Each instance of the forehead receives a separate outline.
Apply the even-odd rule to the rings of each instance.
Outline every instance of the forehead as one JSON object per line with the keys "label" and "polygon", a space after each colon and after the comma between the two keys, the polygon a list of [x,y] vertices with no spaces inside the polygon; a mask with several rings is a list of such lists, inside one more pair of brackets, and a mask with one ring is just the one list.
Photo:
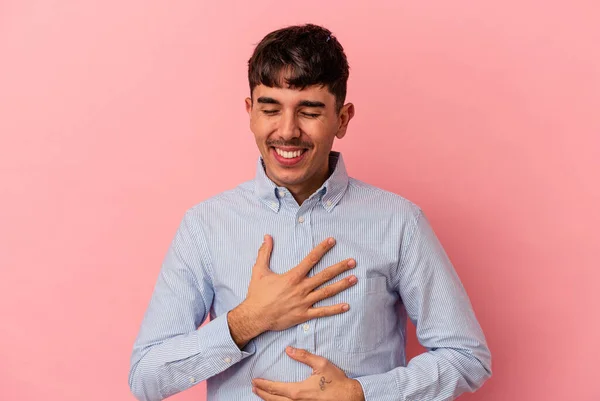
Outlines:
{"label": "forehead", "polygon": [[260,84],[255,87],[252,94],[255,102],[260,97],[268,97],[276,100],[283,105],[294,105],[302,101],[319,101],[329,106],[335,104],[335,98],[333,94],[331,94],[325,86],[315,85],[307,87],[301,90],[296,88],[286,88],[270,87]]}

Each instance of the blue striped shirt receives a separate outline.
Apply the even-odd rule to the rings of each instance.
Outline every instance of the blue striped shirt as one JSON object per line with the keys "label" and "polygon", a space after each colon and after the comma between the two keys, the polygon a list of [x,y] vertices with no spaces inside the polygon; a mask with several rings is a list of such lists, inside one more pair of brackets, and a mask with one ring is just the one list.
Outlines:
{"label": "blue striped shirt", "polygon": [[[467,295],[450,261],[420,208],[405,198],[348,177],[341,154],[331,151],[330,166],[333,172],[320,189],[299,206],[286,188],[276,186],[265,174],[262,159],[258,161],[255,179],[200,203],[186,212],[167,253],[132,352],[129,385],[138,400],[160,400],[207,380],[208,401],[259,400],[252,392],[251,379],[258,378],[285,382],[302,381],[312,374],[311,368],[288,357],[284,352],[286,345],[301,348],[326,358],[361,383],[367,401],[450,400],[464,392],[477,390],[491,375],[491,356]],[[294,267],[319,243],[329,236],[336,238],[336,244],[310,272],[311,276],[346,258],[355,258],[357,267],[338,276],[334,281],[353,274],[359,279],[356,285],[314,306],[321,306],[347,302],[351,309],[343,314],[311,320],[282,331],[268,331],[255,338],[240,350],[231,338],[226,314],[245,299],[253,265],[265,233],[273,236],[274,244],[270,268],[276,273],[283,273]],[[415,324],[419,341],[428,351],[406,362],[405,346],[407,317]],[[210,322],[200,327],[208,315]]]}

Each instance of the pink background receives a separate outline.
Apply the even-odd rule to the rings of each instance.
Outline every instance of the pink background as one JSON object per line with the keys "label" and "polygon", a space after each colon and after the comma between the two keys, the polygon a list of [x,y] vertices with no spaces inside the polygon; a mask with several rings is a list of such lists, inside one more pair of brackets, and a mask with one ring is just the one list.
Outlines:
{"label": "pink background", "polygon": [[[358,110],[346,138],[335,145],[343,152],[351,175],[407,197],[423,207],[464,282],[493,352],[494,377],[477,393],[464,400],[600,400],[599,303],[600,151],[600,12],[597,1],[550,2],[496,1],[307,1],[294,5],[279,1],[236,2],[178,1],[13,1],[0,1],[0,316],[0,396],[3,400],[100,401],[132,400],[127,384],[130,352],[163,258],[184,211],[193,204],[252,177],[257,154],[242,100],[248,95],[246,64],[254,45],[269,31],[290,24],[310,22],[326,25],[341,39],[351,64],[348,99]],[[203,400],[203,383],[173,400]],[[422,351],[412,342],[410,356]]]}

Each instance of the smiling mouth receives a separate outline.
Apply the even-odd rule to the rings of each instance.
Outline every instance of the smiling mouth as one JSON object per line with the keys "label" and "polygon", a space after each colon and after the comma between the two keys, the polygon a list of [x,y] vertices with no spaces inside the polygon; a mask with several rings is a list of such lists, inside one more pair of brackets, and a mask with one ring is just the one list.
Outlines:
{"label": "smiling mouth", "polygon": [[274,148],[276,153],[283,158],[288,159],[292,159],[300,157],[307,149],[299,149],[290,151],[288,150],[283,150],[279,148],[275,147]]}
{"label": "smiling mouth", "polygon": [[287,148],[275,147],[271,147],[273,157],[280,166],[291,167],[300,163],[304,158],[308,149],[298,148],[293,148],[291,147]]}

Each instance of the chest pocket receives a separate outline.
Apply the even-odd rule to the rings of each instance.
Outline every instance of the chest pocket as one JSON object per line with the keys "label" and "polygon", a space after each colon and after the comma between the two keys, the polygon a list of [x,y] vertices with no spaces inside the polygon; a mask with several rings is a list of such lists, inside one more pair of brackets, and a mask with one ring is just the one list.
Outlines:
{"label": "chest pocket", "polygon": [[383,275],[370,278],[359,278],[357,284],[343,292],[343,302],[347,302],[351,305],[349,311],[333,317],[331,321],[335,347],[340,350],[348,352],[368,352],[377,348],[387,336],[390,330],[391,322],[389,316],[393,303],[393,297],[387,292],[386,279]]}

